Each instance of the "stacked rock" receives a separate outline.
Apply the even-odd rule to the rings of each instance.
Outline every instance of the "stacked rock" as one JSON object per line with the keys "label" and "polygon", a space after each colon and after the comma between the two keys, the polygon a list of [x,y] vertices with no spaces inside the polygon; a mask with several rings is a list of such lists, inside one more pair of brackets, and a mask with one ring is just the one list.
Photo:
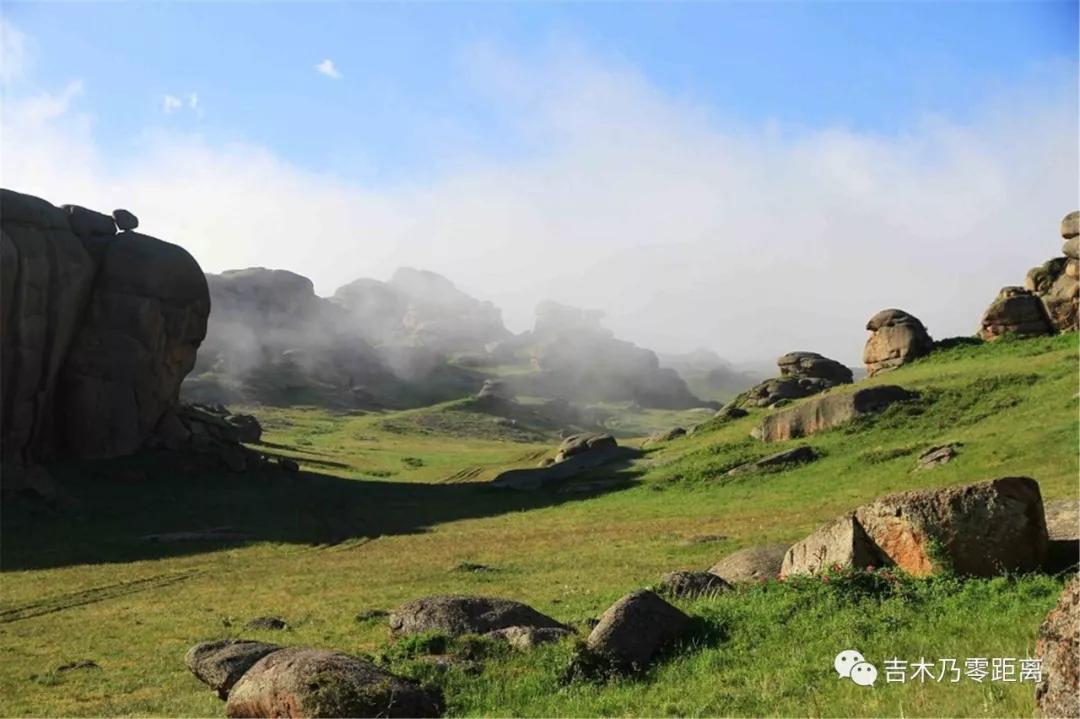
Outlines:
{"label": "stacked rock", "polygon": [[1027,274],[1024,287],[1004,287],[986,311],[980,323],[979,336],[986,340],[995,340],[1006,334],[1022,336],[1036,336],[1076,330],[1078,326],[1078,295],[1080,288],[1080,211],[1074,211],[1064,217],[1059,229],[1065,242],[1062,248],[1063,256],[1052,258],[1039,267],[1032,268]]}
{"label": "stacked rock", "polygon": [[736,400],[735,404],[759,407],[769,407],[781,402],[797,399],[813,395],[840,384],[852,383],[853,379],[852,370],[841,363],[813,352],[798,351],[785,354],[776,360],[782,376],[761,382],[750,389]]}
{"label": "stacked rock", "polygon": [[929,353],[933,347],[933,341],[921,321],[912,315],[902,310],[889,308],[881,311],[871,317],[865,328],[872,333],[864,346],[863,360],[869,376],[901,366]]}

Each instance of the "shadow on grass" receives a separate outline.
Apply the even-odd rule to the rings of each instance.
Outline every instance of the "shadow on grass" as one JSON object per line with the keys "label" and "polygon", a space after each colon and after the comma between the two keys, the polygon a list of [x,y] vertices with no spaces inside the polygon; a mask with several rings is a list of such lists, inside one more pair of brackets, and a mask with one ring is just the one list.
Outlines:
{"label": "shadow on grass", "polygon": [[[348,479],[316,472],[290,473],[272,465],[242,474],[207,465],[208,458],[159,450],[119,459],[50,465],[49,469],[66,499],[62,508],[49,509],[30,499],[4,501],[0,529],[0,570],[9,571],[112,562],[124,562],[194,554],[250,542],[275,542],[309,545],[334,545],[350,540],[422,532],[443,522],[490,516],[561,504],[583,498],[556,489],[525,492],[499,490],[482,483],[430,484]],[[588,495],[625,488],[631,483],[623,479],[604,488],[594,485]]]}

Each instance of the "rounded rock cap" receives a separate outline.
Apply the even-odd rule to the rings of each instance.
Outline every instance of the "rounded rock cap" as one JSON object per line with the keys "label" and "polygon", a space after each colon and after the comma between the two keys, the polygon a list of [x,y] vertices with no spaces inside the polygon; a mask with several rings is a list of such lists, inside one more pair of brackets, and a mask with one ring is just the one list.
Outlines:
{"label": "rounded rock cap", "polygon": [[139,224],[138,218],[134,214],[127,210],[123,209],[116,209],[111,213],[118,229],[122,231],[128,231],[136,229]]}

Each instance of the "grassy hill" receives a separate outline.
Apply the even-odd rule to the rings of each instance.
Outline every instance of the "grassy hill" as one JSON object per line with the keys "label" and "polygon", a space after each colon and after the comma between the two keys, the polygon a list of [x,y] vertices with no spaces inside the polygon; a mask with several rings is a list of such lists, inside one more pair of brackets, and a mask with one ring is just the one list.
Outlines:
{"label": "grassy hill", "polygon": [[[299,458],[304,471],[234,474],[163,454],[51,468],[71,497],[67,508],[50,511],[22,501],[3,505],[0,710],[4,715],[223,715],[223,705],[184,668],[182,654],[193,642],[224,636],[242,636],[372,654],[402,674],[441,685],[453,715],[637,715],[1024,716],[1034,713],[1031,683],[883,683],[868,689],[835,678],[832,656],[853,646],[880,666],[884,658],[1030,657],[1038,624],[1055,601],[1064,579],[1038,575],[964,581],[949,577],[868,584],[863,577],[764,585],[682,605],[696,625],[680,646],[643,675],[597,683],[566,678],[573,643],[544,647],[527,654],[474,642],[452,642],[450,650],[479,661],[479,672],[436,668],[417,659],[423,642],[388,645],[385,620],[362,615],[433,593],[478,593],[515,598],[580,628],[625,592],[656,582],[662,571],[705,568],[741,546],[800,539],[827,519],[886,492],[1017,475],[1036,477],[1046,499],[1077,496],[1077,334],[1051,338],[954,347],[866,383],[900,384],[922,395],[874,417],[803,440],[821,453],[820,460],[786,470],[728,478],[727,468],[796,443],[761,444],[747,437],[762,413],[695,432],[649,452],[625,471],[618,491],[502,493],[483,484],[504,467],[532,465],[553,446],[542,431],[536,437],[486,433],[488,419],[451,405],[407,413],[335,414],[313,408],[264,412],[266,451]],[[959,458],[931,471],[911,472],[920,449],[947,441],[962,442]],[[227,527],[236,541],[148,542],[146,535]],[[268,613],[285,617],[292,627],[284,632],[243,630],[245,620]],[[692,420],[692,416],[646,415],[636,428]],[[58,666],[89,659],[100,667],[57,672]]]}

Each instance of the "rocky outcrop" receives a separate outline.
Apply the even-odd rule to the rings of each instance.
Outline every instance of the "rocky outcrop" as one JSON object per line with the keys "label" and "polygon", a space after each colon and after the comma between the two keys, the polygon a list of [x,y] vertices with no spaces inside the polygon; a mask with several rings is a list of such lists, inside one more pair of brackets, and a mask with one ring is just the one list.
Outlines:
{"label": "rocky outcrop", "polygon": [[1047,532],[1039,484],[1030,478],[1010,477],[970,485],[899,493],[883,497],[827,524],[791,548],[785,557],[781,575],[814,573],[834,564],[859,567],[888,563],[916,576],[930,575],[946,568],[961,575],[992,576],[1006,572],[1030,572],[1042,567],[1047,551]]}
{"label": "rocky outcrop", "polygon": [[798,351],[785,354],[777,359],[777,364],[780,370],[780,377],[763,381],[734,398],[726,407],[769,407],[817,394],[841,384],[847,384],[853,382],[853,373],[849,368],[838,362],[813,352]]}
{"label": "rocky outcrop", "polygon": [[280,717],[301,718],[330,717],[436,717],[442,714],[443,698],[437,691],[424,689],[412,682],[385,671],[368,661],[337,652],[300,647],[293,647],[272,653],[262,658],[245,673],[229,692],[226,708],[227,716],[235,718]]}
{"label": "rocky outcrop", "polygon": [[879,412],[894,403],[915,398],[915,393],[895,385],[879,385],[844,393],[829,394],[819,398],[813,398],[793,407],[783,409],[765,417],[760,425],[752,432],[753,436],[766,442],[779,441],[808,436],[845,423],[859,416]]}
{"label": "rocky outcrop", "polygon": [[753,473],[771,468],[782,467],[810,462],[817,458],[817,452],[810,446],[800,446],[770,455],[761,459],[734,467],[727,472],[727,476],[736,476]]}
{"label": "rocky outcrop", "polygon": [[864,347],[863,360],[869,376],[901,366],[927,354],[933,349],[933,342],[922,322],[912,315],[900,309],[885,309],[872,316],[865,327],[871,333]]}
{"label": "rocky outcrop", "polygon": [[429,632],[438,632],[453,636],[468,634],[481,634],[511,627],[566,628],[555,620],[522,603],[506,599],[472,596],[446,596],[440,595],[415,600],[402,605],[393,611],[389,618],[389,625],[392,633],[399,636]]}
{"label": "rocky outcrop", "polygon": [[1048,717],[1080,717],[1080,577],[1074,577],[1065,588],[1055,608],[1049,613],[1040,627],[1035,647],[1035,655],[1042,660],[1042,676],[1035,692],[1036,703],[1042,715]]}
{"label": "rocky outcrop", "polygon": [[1078,212],[1069,213],[1062,221],[1060,228],[1062,237],[1065,241],[1062,248],[1062,256],[1050,259],[1044,264],[1029,271],[1025,281],[1025,288],[1039,297],[1045,307],[1046,315],[1055,331],[1073,331],[1078,329],[1078,302],[1080,302],[1080,236],[1077,232],[1077,220]]}
{"label": "rocky outcrop", "polygon": [[1045,306],[1037,295],[1022,287],[1003,287],[995,301],[986,310],[980,322],[979,337],[987,341],[993,341],[1007,334],[1025,337],[1048,335],[1054,331],[1052,323]]}
{"label": "rocky outcrop", "polygon": [[560,445],[553,459],[543,461],[538,468],[510,469],[499,474],[491,482],[491,487],[518,490],[535,490],[551,486],[568,480],[588,470],[621,460],[625,460],[638,456],[639,450],[619,446],[610,434],[582,433],[565,438]]}
{"label": "rocky outcrop", "polygon": [[[197,350],[205,335],[210,303],[206,281],[196,261],[183,248],[128,230],[118,232],[113,217],[72,205],[58,208],[38,198],[4,190],[0,191],[0,253],[2,257],[0,356],[2,383],[2,450],[4,461],[22,462],[53,455],[112,458],[138,449],[176,402],[181,381],[194,365]],[[123,227],[135,226],[121,212]]]}
{"label": "rocky outcrop", "polygon": [[258,661],[269,654],[282,649],[278,645],[238,639],[224,639],[215,641],[201,643],[190,648],[185,657],[185,662],[190,671],[201,681],[215,691],[222,700],[227,699],[230,691],[239,679]]}
{"label": "rocky outcrop", "polygon": [[639,590],[623,597],[605,611],[588,638],[587,645],[590,650],[610,663],[613,668],[623,671],[639,670],[647,667],[655,653],[669,645],[680,635],[689,622],[689,617],[650,590]]}
{"label": "rocky outcrop", "polygon": [[779,575],[785,555],[790,547],[785,544],[752,545],[727,556],[710,568],[709,572],[724,579],[728,582],[734,584],[757,582],[774,579]]}

